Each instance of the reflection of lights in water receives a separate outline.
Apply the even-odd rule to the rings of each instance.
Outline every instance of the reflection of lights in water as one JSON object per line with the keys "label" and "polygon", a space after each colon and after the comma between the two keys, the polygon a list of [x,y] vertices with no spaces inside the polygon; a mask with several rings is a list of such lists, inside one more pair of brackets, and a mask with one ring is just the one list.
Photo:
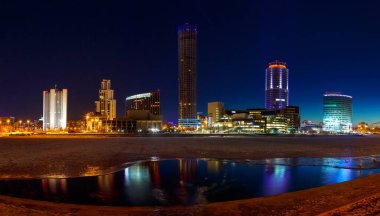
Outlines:
{"label": "reflection of lights in water", "polygon": [[342,182],[347,181],[352,179],[352,175],[354,171],[353,170],[345,169],[339,169],[336,179],[337,179],[337,182]]}
{"label": "reflection of lights in water", "polygon": [[360,176],[360,170],[356,170],[341,168],[326,167],[322,167],[321,169],[322,173],[323,183],[326,184],[340,183],[346,181],[352,180],[356,175]]}
{"label": "reflection of lights in water", "polygon": [[151,181],[149,169],[149,164],[150,166],[152,162],[145,162],[147,163],[136,164],[125,169],[124,172],[124,178],[125,192],[129,199],[132,204],[135,203],[144,203],[149,202],[149,198],[152,194]]}
{"label": "reflection of lights in water", "polygon": [[45,194],[56,194],[61,193],[66,194],[67,192],[67,179],[42,179],[41,183],[42,185],[42,189]]}
{"label": "reflection of lights in water", "polygon": [[278,166],[274,166],[274,175],[276,179],[280,179],[284,177],[286,173],[286,168],[288,167],[284,166],[282,166],[276,165]]}
{"label": "reflection of lights in water", "polygon": [[155,184],[160,184],[160,179],[159,166],[159,162],[155,162],[153,165],[153,172]]}
{"label": "reflection of lights in water", "polygon": [[[39,196],[46,200],[61,202],[87,202],[92,204],[121,205],[150,205],[193,204],[227,200],[263,196],[267,196],[347,181],[375,173],[379,173],[380,169],[368,170],[359,170],[336,168],[332,165],[356,167],[360,162],[367,163],[366,159],[352,159],[346,158],[339,160],[330,158],[323,160],[318,158],[310,161],[289,159],[285,160],[266,160],[266,162],[283,162],[287,164],[301,164],[305,163],[322,165],[327,163],[331,166],[289,166],[269,164],[264,165],[256,164],[252,166],[237,162],[234,168],[232,160],[226,167],[222,161],[210,160],[203,161],[197,160],[170,160],[138,163],[114,174],[101,176],[69,179],[50,179],[34,180],[37,184],[22,181],[18,180],[14,183],[6,181],[3,185],[17,189],[6,193],[15,193],[22,185],[26,185],[28,196]],[[26,193],[24,189],[17,193]],[[42,195],[41,187],[38,183],[42,184]]]}
{"label": "reflection of lights in water", "polygon": [[187,200],[189,196],[186,186],[190,186],[194,184],[196,182],[196,178],[198,167],[198,160],[186,160],[182,159],[178,161],[178,168],[179,178],[178,185],[179,183],[178,194],[178,198],[181,204],[185,204],[188,202]]}
{"label": "reflection of lights in water", "polygon": [[150,176],[148,167],[145,167],[141,164],[137,164],[135,165],[134,165],[125,169],[124,172],[125,179],[126,185],[130,185],[132,183],[141,183],[145,181],[150,180]]}
{"label": "reflection of lights in water", "polygon": [[112,193],[114,190],[115,182],[115,178],[114,174],[112,174],[108,175],[98,176],[98,182],[99,190],[103,192]]}
{"label": "reflection of lights in water", "polygon": [[265,169],[264,179],[263,186],[263,194],[268,195],[272,195],[282,193],[288,191],[288,187],[290,179],[288,178],[290,178],[287,174],[287,172],[289,168],[288,166],[280,165],[267,165]]}
{"label": "reflection of lights in water", "polygon": [[212,160],[208,161],[207,162],[207,171],[211,173],[218,173],[220,169],[220,162],[215,160],[210,161]]}

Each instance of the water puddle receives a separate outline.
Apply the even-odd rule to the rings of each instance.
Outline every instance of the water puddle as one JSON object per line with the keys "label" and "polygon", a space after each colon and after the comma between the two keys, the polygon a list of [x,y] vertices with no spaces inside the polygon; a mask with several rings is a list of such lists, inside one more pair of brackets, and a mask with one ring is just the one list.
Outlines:
{"label": "water puddle", "polygon": [[222,160],[192,159],[155,160],[136,163],[114,173],[105,175],[73,178],[49,178],[26,180],[0,180],[0,194],[31,199],[82,204],[124,206],[175,205],[189,205],[267,196],[343,182],[380,172],[380,166],[377,161],[379,157],[363,157],[361,158],[297,158],[293,159],[285,158],[240,162]]}

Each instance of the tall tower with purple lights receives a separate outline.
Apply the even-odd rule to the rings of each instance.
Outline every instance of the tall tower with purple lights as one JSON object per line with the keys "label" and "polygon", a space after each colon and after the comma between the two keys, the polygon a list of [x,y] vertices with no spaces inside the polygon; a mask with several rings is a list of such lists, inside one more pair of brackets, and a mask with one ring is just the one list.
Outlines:
{"label": "tall tower with purple lights", "polygon": [[197,27],[191,24],[187,23],[178,27],[178,69],[179,73],[178,77],[179,85],[179,115],[178,124],[183,127],[190,128],[196,127],[200,124],[197,118],[197,38],[198,32]]}
{"label": "tall tower with purple lights", "polygon": [[286,66],[286,62],[281,62],[277,61],[271,62],[266,70],[265,91],[265,108],[269,110],[273,110],[282,109],[289,105],[289,88],[288,83],[289,71]]}

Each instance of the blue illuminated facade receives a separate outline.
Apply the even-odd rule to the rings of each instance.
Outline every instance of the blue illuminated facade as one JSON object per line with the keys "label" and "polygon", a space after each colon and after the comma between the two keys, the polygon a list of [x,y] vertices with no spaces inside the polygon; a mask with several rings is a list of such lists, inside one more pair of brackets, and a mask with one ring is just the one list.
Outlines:
{"label": "blue illuminated facade", "polygon": [[335,133],[349,133],[352,129],[352,97],[348,95],[344,95],[337,92],[331,92],[324,94],[323,103],[323,130],[328,132]]}
{"label": "blue illuminated facade", "polygon": [[185,119],[187,118],[182,118],[178,120],[178,125],[184,128],[188,128],[199,129],[201,125],[201,123],[200,119],[189,118]]}
{"label": "blue illuminated facade", "polygon": [[288,78],[289,72],[286,66],[286,63],[282,62],[274,61],[276,62],[269,63],[269,67],[266,69],[265,92],[265,108],[268,110],[275,110],[282,109],[286,108],[289,104],[289,94],[288,83],[289,79]]}

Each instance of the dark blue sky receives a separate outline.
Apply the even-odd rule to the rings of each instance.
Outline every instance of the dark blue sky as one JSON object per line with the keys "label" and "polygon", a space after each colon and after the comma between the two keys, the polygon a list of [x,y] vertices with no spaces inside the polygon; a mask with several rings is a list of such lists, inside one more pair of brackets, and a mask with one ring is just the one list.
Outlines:
{"label": "dark blue sky", "polygon": [[166,120],[177,120],[177,26],[187,21],[197,25],[199,30],[198,62],[198,97],[199,111],[206,111],[208,101],[224,101],[226,108],[238,108],[264,107],[264,72],[268,62],[277,59],[287,62],[290,72],[290,104],[300,106],[302,119],[322,120],[322,94],[326,91],[338,91],[354,96],[354,122],[363,121],[373,122],[380,121],[380,105],[378,85],[380,78],[379,68],[380,58],[380,3],[371,0],[363,1],[338,0],[284,1],[265,0],[217,1],[50,1],[0,1],[0,116],[10,115],[22,118],[37,119],[42,113],[42,90],[57,86],[69,89],[69,119],[79,119],[85,112],[93,110],[101,79],[111,79],[118,102],[118,114],[123,115],[125,96],[160,88],[162,111]]}

